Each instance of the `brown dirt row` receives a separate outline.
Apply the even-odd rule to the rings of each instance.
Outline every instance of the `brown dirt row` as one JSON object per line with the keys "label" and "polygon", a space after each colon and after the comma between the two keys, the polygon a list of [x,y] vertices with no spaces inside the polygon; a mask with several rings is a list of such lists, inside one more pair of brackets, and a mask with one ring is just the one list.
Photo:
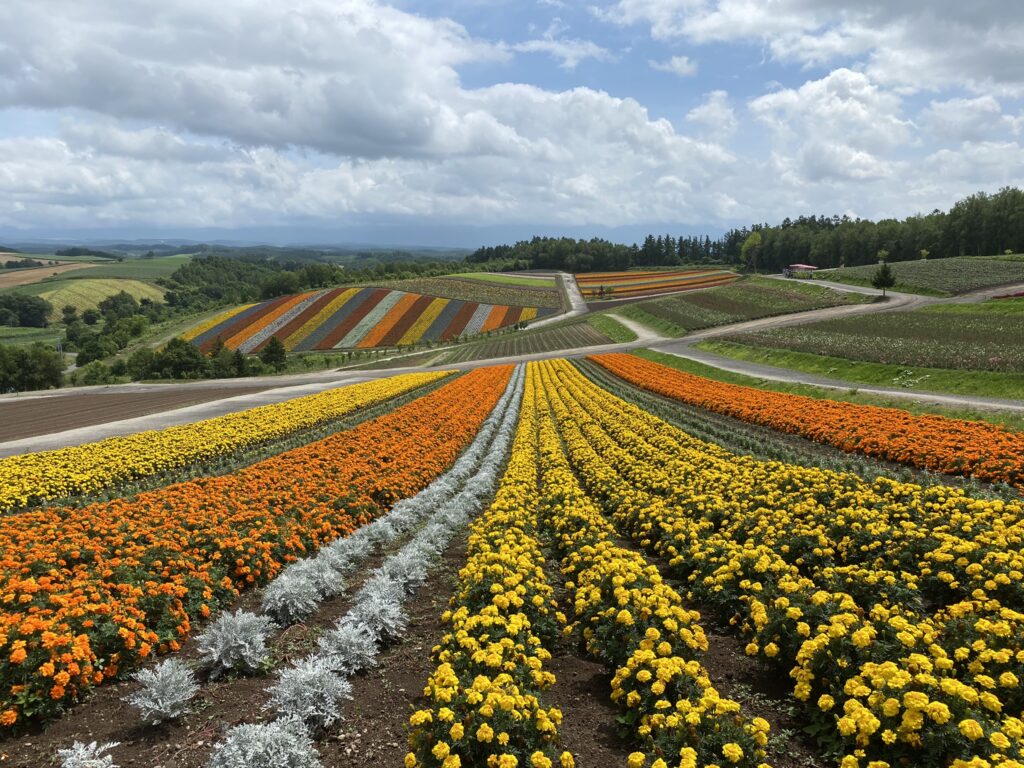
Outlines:
{"label": "brown dirt row", "polygon": [[53,265],[36,268],[12,270],[4,270],[0,275],[0,288],[8,288],[38,283],[53,275],[71,271],[82,270],[97,266],[91,263],[68,263],[57,265]]}
{"label": "brown dirt row", "polygon": [[265,391],[270,385],[226,389],[218,388],[175,389],[164,392],[115,393],[84,393],[69,397],[46,397],[0,401],[0,443],[146,415],[225,398]]}

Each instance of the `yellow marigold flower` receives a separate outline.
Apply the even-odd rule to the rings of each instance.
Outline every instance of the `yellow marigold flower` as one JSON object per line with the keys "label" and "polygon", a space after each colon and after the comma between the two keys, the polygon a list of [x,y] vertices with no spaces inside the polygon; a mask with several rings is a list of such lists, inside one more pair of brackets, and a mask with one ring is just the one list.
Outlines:
{"label": "yellow marigold flower", "polygon": [[542,752],[538,750],[531,755],[531,765],[534,768],[551,768],[552,764],[552,760],[549,758]]}
{"label": "yellow marigold flower", "polygon": [[984,732],[980,724],[975,719],[964,719],[959,724],[959,730],[964,736],[972,740],[976,740],[981,738],[984,736]]}
{"label": "yellow marigold flower", "polygon": [[493,730],[488,723],[484,723],[476,730],[476,737],[478,741],[487,743],[491,742],[494,736]]}
{"label": "yellow marigold flower", "polygon": [[819,708],[823,711],[828,711],[832,709],[835,705],[834,698],[827,694],[821,696],[818,701]]}
{"label": "yellow marigold flower", "polygon": [[646,762],[646,756],[641,752],[632,752],[627,759],[627,768],[643,768]]}
{"label": "yellow marigold flower", "polygon": [[560,757],[560,764],[561,768],[575,768],[575,762],[573,757],[569,751],[563,751]]}
{"label": "yellow marigold flower", "polygon": [[738,763],[743,758],[744,753],[740,745],[733,743],[726,743],[722,748],[723,755],[731,762]]}
{"label": "yellow marigold flower", "polygon": [[416,758],[414,754],[410,752],[406,754],[404,760],[404,764],[405,768],[416,768],[417,763]]}
{"label": "yellow marigold flower", "polygon": [[1011,743],[1004,733],[1000,731],[994,731],[989,737],[990,743],[996,748],[1002,750],[1007,750],[1011,748]]}
{"label": "yellow marigold flower", "polygon": [[440,741],[435,744],[431,751],[432,755],[438,760],[444,760],[448,755],[450,751],[449,745],[445,741]]}

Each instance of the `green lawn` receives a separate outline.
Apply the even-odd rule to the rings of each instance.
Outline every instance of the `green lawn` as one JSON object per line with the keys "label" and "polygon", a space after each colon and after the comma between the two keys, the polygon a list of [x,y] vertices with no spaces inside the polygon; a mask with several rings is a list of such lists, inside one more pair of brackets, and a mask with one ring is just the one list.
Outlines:
{"label": "green lawn", "polygon": [[449,275],[446,277],[477,280],[505,285],[510,285],[542,289],[547,288],[553,290],[556,286],[556,277],[550,277],[537,278],[521,276],[511,273],[466,272]]}
{"label": "green lawn", "polygon": [[612,317],[606,314],[589,314],[585,316],[585,321],[592,327],[616,343],[622,343],[635,341],[638,337],[633,331]]}
{"label": "green lawn", "polygon": [[1024,414],[1015,412],[942,406],[924,403],[915,400],[862,393],[855,389],[841,390],[762,379],[726,371],[688,359],[648,349],[639,349],[632,353],[639,356],[682,371],[714,380],[764,390],[865,405],[896,408],[916,414],[933,414],[954,418],[989,422],[1014,430],[1024,432]]}
{"label": "green lawn", "polygon": [[774,366],[861,384],[904,388],[912,391],[916,390],[989,397],[1020,399],[1024,390],[1024,374],[987,371],[958,370],[919,367],[863,362],[801,352],[753,347],[724,341],[709,341],[696,344],[698,348],[734,359]]}
{"label": "green lawn", "polygon": [[954,314],[969,315],[994,315],[1007,316],[1024,315],[1024,297],[1020,298],[994,299],[982,302],[960,303],[949,303],[937,304],[917,311],[921,313]]}

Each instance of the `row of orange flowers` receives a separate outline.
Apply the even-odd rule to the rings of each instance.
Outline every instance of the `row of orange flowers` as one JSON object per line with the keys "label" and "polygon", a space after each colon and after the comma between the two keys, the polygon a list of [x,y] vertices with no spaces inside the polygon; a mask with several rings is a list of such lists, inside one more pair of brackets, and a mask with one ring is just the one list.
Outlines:
{"label": "row of orange flowers", "polygon": [[632,355],[615,353],[595,356],[590,358],[614,374],[649,391],[716,412],[834,446],[846,452],[861,454],[946,474],[971,476],[984,481],[1000,482],[1024,488],[1024,435],[988,423],[955,419],[934,415],[917,416],[900,409],[861,405],[768,391],[720,382],[689,374]]}
{"label": "row of orange flowers", "polygon": [[195,620],[232,601],[241,589],[268,581],[286,564],[367,522],[398,499],[416,493],[446,469],[471,440],[508,383],[512,366],[478,369],[382,417],[227,475],[197,479],[140,495],[84,507],[30,511],[0,521],[0,726],[8,727],[27,719],[54,714],[82,693],[154,653],[178,649]]}

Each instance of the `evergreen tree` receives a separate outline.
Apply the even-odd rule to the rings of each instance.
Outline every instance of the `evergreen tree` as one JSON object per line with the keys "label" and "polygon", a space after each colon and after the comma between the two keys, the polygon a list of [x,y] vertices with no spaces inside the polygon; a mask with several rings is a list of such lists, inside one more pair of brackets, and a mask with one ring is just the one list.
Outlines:
{"label": "evergreen tree", "polygon": [[273,367],[280,372],[286,366],[287,354],[284,344],[274,335],[259,353],[260,360],[265,364]]}
{"label": "evergreen tree", "polygon": [[885,297],[886,293],[886,289],[891,288],[895,285],[896,280],[895,276],[887,262],[883,261],[876,271],[872,278],[872,286],[883,291],[881,296]]}

